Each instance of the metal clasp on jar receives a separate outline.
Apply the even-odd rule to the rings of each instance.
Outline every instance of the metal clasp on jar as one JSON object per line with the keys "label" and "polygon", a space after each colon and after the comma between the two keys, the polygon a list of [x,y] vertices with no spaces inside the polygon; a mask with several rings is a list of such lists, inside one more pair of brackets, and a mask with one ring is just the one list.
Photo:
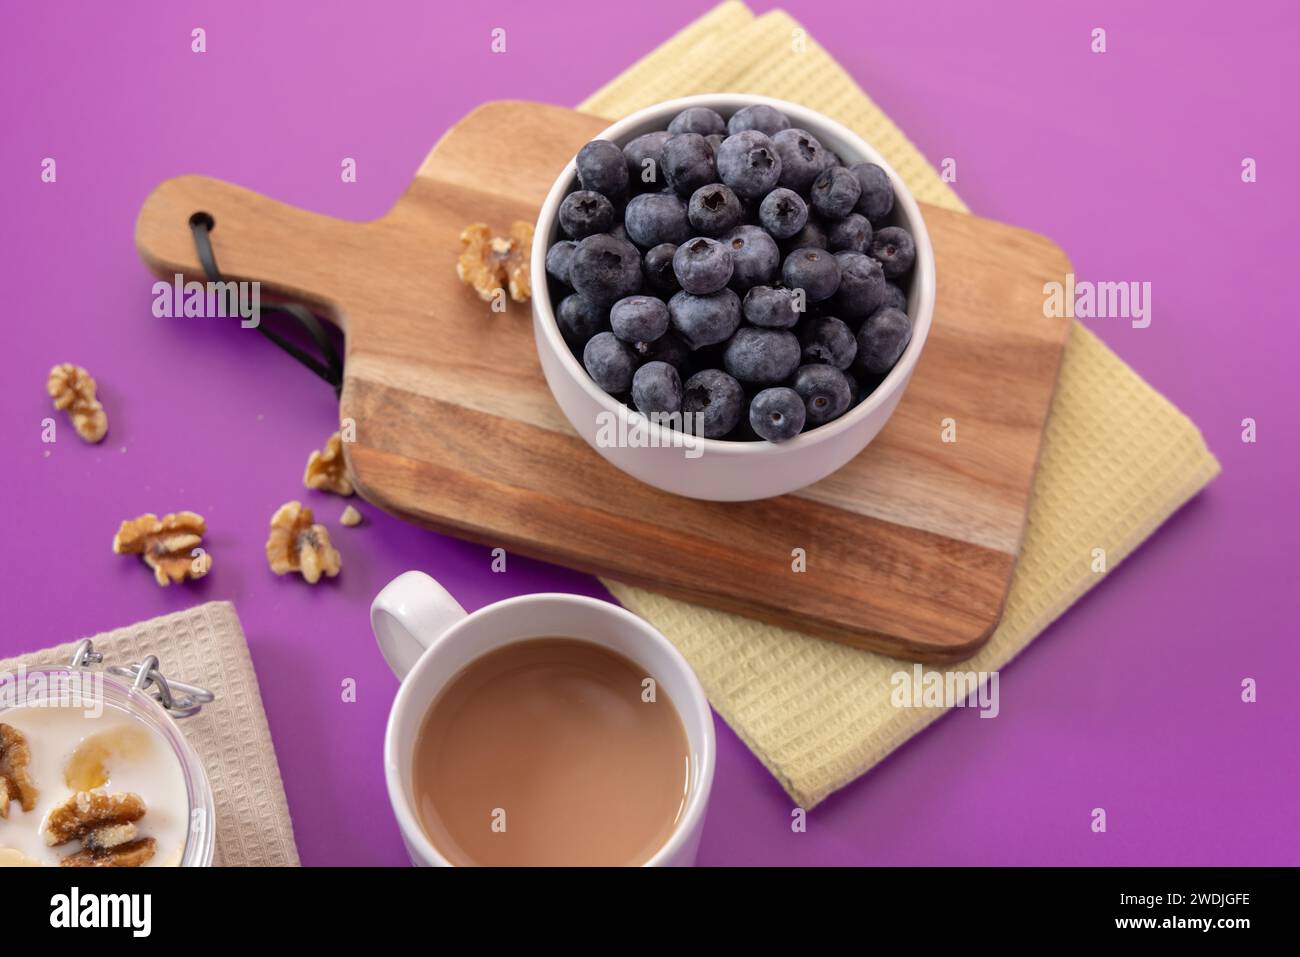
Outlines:
{"label": "metal clasp on jar", "polygon": [[[141,662],[130,665],[116,665],[105,667],[109,673],[132,680],[132,690],[146,694],[151,686],[154,690],[154,697],[172,717],[181,718],[192,716],[201,710],[202,705],[215,700],[215,695],[204,688],[174,679],[169,679],[161,672],[159,658],[150,654]],[[103,663],[103,655],[94,650],[93,642],[88,638],[80,641],[75,648],[71,661],[71,668],[86,668],[91,665]]]}

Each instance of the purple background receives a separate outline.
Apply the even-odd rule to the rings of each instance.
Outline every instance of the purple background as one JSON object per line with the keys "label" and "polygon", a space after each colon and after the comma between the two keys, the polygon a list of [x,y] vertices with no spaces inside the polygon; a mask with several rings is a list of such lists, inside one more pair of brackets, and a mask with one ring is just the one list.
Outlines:
{"label": "purple background", "polygon": [[[380,739],[395,683],[373,646],[365,614],[370,598],[391,576],[414,566],[436,574],[469,610],[508,595],[550,588],[604,594],[591,578],[514,557],[507,575],[490,574],[487,550],[406,526],[361,503],[367,525],[337,529],[341,500],[301,489],[302,464],[337,422],[331,392],[259,337],[223,323],[152,318],[150,284],[131,243],[136,210],[156,182],[187,172],[211,174],[310,209],[358,219],[382,214],[446,126],[484,100],[518,96],[572,105],[708,8],[679,0],[620,5],[618,33],[596,42],[583,6],[515,1],[479,5],[385,4],[381,15],[349,1],[302,4],[11,4],[0,32],[2,247],[7,318],[1,391],[5,464],[0,520],[6,620],[0,656],[26,651],[216,598],[236,601],[257,668],[305,864],[397,864],[405,862],[380,775]],[[1297,864],[1297,710],[1284,683],[1296,674],[1296,315],[1275,277],[1295,275],[1298,131],[1293,121],[1296,19],[1282,3],[1239,5],[1226,17],[1212,3],[974,4],[929,2],[788,4],[789,8],[932,159],[957,158],[959,192],[977,212],[1046,233],[1068,249],[1080,278],[1152,282],[1153,324],[1140,331],[1117,319],[1088,324],[1201,426],[1225,473],[1002,674],[1000,718],[956,711],[812,813],[807,834],[789,833],[789,798],[720,721],[720,759],[701,863],[1052,864]],[[137,561],[111,556],[108,543],[121,518],[188,507],[207,516],[215,571],[200,584],[159,589]],[[302,497],[332,526],[346,566],[339,580],[314,588],[269,574],[262,554],[268,517],[277,505]],[[98,379],[112,429],[102,446],[84,446],[64,423],[53,448],[40,443],[46,370],[65,359],[87,366]],[[489,30],[507,27],[509,53],[489,53]],[[1108,29],[1109,53],[1088,52],[1092,27]],[[1089,810],[1107,808],[1109,833],[1090,833]],[[1242,417],[1259,420],[1258,444],[1239,441]],[[1259,681],[1258,704],[1238,700],[1244,676]],[[359,182],[340,183],[342,157],[357,158]],[[192,27],[207,28],[208,53],[190,53]],[[1242,157],[1258,160],[1258,183],[1240,182]],[[40,161],[57,158],[58,183],[40,182]],[[339,701],[343,678],[358,680],[358,703]]]}

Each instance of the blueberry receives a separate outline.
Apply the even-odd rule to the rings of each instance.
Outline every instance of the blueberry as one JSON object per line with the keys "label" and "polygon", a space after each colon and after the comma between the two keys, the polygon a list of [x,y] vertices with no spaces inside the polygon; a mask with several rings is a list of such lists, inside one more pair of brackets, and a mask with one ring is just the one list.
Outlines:
{"label": "blueberry", "polygon": [[636,407],[641,412],[648,415],[656,413],[675,413],[680,411],[683,393],[682,383],[678,371],[671,365],[662,361],[649,361],[635,371],[632,381],[632,397]]}
{"label": "blueberry", "polygon": [[806,225],[808,217],[808,208],[802,197],[790,189],[779,188],[773,190],[762,200],[759,211],[759,217],[762,227],[776,239],[786,239],[798,233]]}
{"label": "blueberry", "polygon": [[577,155],[576,163],[579,180],[584,190],[596,191],[608,197],[618,197],[626,193],[629,180],[627,164],[623,151],[615,144],[607,140],[594,140],[584,145]]}
{"label": "blueberry", "polygon": [[834,167],[842,167],[845,165],[841,157],[834,151],[823,146],[823,169]]}
{"label": "blueberry", "polygon": [[674,271],[681,288],[690,294],[703,296],[722,290],[731,279],[733,269],[732,258],[728,247],[713,239],[697,237],[678,247],[673,259]]}
{"label": "blueberry", "polygon": [[643,269],[645,284],[650,291],[665,299],[677,292],[680,288],[673,270],[673,259],[677,246],[671,243],[663,243],[647,250],[643,262]]}
{"label": "blueberry", "polygon": [[665,243],[680,244],[690,238],[692,234],[685,207],[681,199],[671,192],[658,192],[639,195],[630,200],[625,211],[624,224],[630,239],[639,246],[646,249]]}
{"label": "blueberry", "polygon": [[729,187],[716,183],[701,187],[691,195],[688,205],[688,219],[692,227],[700,234],[712,237],[720,236],[740,225],[744,213],[740,200]]}
{"label": "blueberry", "polygon": [[802,316],[793,291],[783,287],[755,286],[748,290],[743,302],[743,312],[746,319],[755,326],[784,329],[793,327]]}
{"label": "blueberry", "polygon": [[673,136],[665,143],[662,151],[664,175],[667,183],[683,199],[688,199],[695,190],[717,180],[716,163],[712,149],[699,133],[680,133]]}
{"label": "blueberry", "polygon": [[908,305],[907,296],[901,287],[892,282],[887,282],[884,305],[906,312]]}
{"label": "blueberry", "polygon": [[590,190],[578,190],[567,195],[559,207],[559,219],[561,227],[568,236],[576,240],[607,230],[614,223],[614,209],[608,198],[601,194]]}
{"label": "blueberry", "polygon": [[727,340],[737,329],[741,320],[741,304],[736,294],[729,288],[709,295],[697,296],[684,291],[678,293],[669,301],[670,323],[673,330],[689,348],[694,349]]}
{"label": "blueberry", "polygon": [[886,277],[893,278],[903,275],[911,268],[915,260],[915,246],[911,235],[903,227],[889,226],[876,231],[870,247],[870,255],[881,263]]}
{"label": "blueberry", "polygon": [[580,350],[594,335],[609,328],[607,323],[608,311],[579,293],[572,293],[561,300],[556,311],[557,323],[564,339],[573,350]]}
{"label": "blueberry", "polygon": [[782,267],[782,277],[785,285],[792,289],[802,289],[808,303],[823,301],[834,294],[840,283],[840,267],[833,255],[825,250],[813,248],[798,249],[787,256]]}
{"label": "blueberry", "polygon": [[720,438],[731,432],[740,420],[744,405],[744,389],[733,377],[718,369],[705,369],[692,376],[685,382],[683,390],[682,412],[691,414],[691,420],[683,426],[687,432],[707,438]]}
{"label": "blueberry", "polygon": [[787,387],[773,387],[758,392],[751,401],[749,409],[749,421],[752,428],[761,438],[774,442],[785,441],[800,433],[805,423],[806,411],[803,400],[795,390]]}
{"label": "blueberry", "polygon": [[892,183],[887,173],[879,165],[863,162],[849,168],[857,177],[860,187],[860,194],[855,210],[867,218],[873,226],[878,225],[890,214],[894,205],[894,195]]}
{"label": "blueberry", "polygon": [[686,364],[691,355],[690,351],[677,336],[670,332],[653,341],[642,341],[631,345],[641,362],[661,361],[680,369]]}
{"label": "blueberry", "polygon": [[887,285],[883,270],[877,261],[860,253],[849,251],[842,251],[834,254],[840,268],[840,285],[831,302],[832,307],[844,319],[856,322],[871,314],[883,303]]}
{"label": "blueberry", "polygon": [[730,135],[719,147],[717,161],[717,170],[719,178],[743,199],[758,200],[777,185],[782,173],[781,159],[772,140],[764,134],[755,130],[747,130]]}
{"label": "blueberry", "polygon": [[806,413],[806,426],[812,428],[822,425],[842,415],[848,409],[852,396],[851,388],[845,374],[833,366],[825,364],[810,364],[799,367],[792,382],[793,389],[803,400]]}
{"label": "blueberry", "polygon": [[638,136],[622,148],[629,176],[629,181],[633,192],[655,191],[663,185],[662,166],[662,154],[663,144],[673,135],[665,131],[655,131]]}
{"label": "blueberry", "polygon": [[824,151],[819,141],[808,131],[796,128],[790,128],[774,134],[772,141],[779,156],[781,167],[779,185],[801,193],[806,193],[814,180],[823,169]]}
{"label": "blueberry", "polygon": [[831,223],[827,232],[828,248],[834,252],[849,251],[865,254],[869,249],[873,232],[869,221],[859,213],[851,213],[845,217]]}
{"label": "blueberry", "polygon": [[910,318],[901,310],[886,306],[877,310],[864,322],[857,335],[858,355],[858,364],[866,372],[881,376],[891,370],[910,341],[912,328]]}
{"label": "blueberry", "polygon": [[608,393],[615,395],[625,393],[631,388],[633,375],[637,365],[637,358],[634,352],[609,331],[598,333],[589,340],[584,348],[582,359],[584,367],[598,386]]}
{"label": "blueberry", "polygon": [[632,296],[621,299],[612,306],[610,313],[610,321],[613,333],[620,339],[628,343],[651,342],[663,336],[668,330],[669,318],[667,305],[660,299],[648,296]]}
{"label": "blueberry", "polygon": [[723,134],[727,128],[726,123],[721,116],[715,111],[706,107],[693,107],[685,110],[675,116],[668,126],[668,132],[673,134],[684,133],[694,133],[706,136],[716,134]]}
{"label": "blueberry", "polygon": [[810,200],[814,209],[823,216],[832,220],[839,220],[853,212],[859,197],[861,188],[856,175],[841,166],[830,166],[823,169],[814,180],[810,188]]}
{"label": "blueberry", "polygon": [[726,136],[722,134],[708,134],[705,138],[713,152],[716,160],[717,154],[721,144]]}
{"label": "blueberry", "polygon": [[733,135],[748,130],[754,130],[769,136],[790,127],[790,121],[784,114],[775,108],[766,104],[755,104],[739,109],[729,120],[727,126],[728,133]]}
{"label": "blueberry", "polygon": [[724,368],[735,378],[747,384],[768,385],[779,383],[793,374],[800,364],[800,342],[793,332],[781,329],[744,327],[737,330],[727,344],[724,354]]}
{"label": "blueberry", "polygon": [[854,334],[844,322],[832,316],[823,316],[810,319],[801,332],[802,361],[810,364],[825,363],[843,371],[848,369],[856,356],[857,346]]}
{"label": "blueberry", "polygon": [[729,248],[733,262],[732,287],[742,292],[756,285],[762,285],[771,282],[775,277],[780,260],[780,252],[773,238],[758,226],[743,225],[734,229],[723,237],[722,242]]}
{"label": "blueberry", "polygon": [[816,217],[810,213],[809,217],[803,228],[793,236],[779,244],[784,253],[787,254],[801,248],[810,247],[825,249],[829,248],[828,234]]}
{"label": "blueberry", "polygon": [[569,285],[569,270],[577,244],[574,240],[559,240],[548,249],[545,260],[545,268],[548,275],[565,285]]}
{"label": "blueberry", "polygon": [[625,227],[623,223],[617,222],[605,232],[613,237],[630,244],[630,240],[627,235]]}
{"label": "blueberry", "polygon": [[853,374],[846,374],[846,380],[850,388],[850,393],[849,410],[857,405],[863,396],[862,389],[858,380]]}
{"label": "blueberry", "polygon": [[574,254],[570,269],[570,281],[575,290],[599,305],[611,305],[619,299],[637,292],[641,284],[641,267],[640,254],[631,243],[603,234],[596,234],[580,241]]}

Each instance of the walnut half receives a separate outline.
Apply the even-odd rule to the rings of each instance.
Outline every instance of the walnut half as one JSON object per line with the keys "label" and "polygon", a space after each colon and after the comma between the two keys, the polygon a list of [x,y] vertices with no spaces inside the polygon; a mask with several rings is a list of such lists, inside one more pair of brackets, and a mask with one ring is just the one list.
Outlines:
{"label": "walnut half", "polygon": [[166,514],[161,520],[152,512],[122,523],[112,542],[113,552],[120,554],[140,554],[145,563],[153,569],[157,583],[162,586],[183,581],[188,578],[199,579],[211,570],[211,556],[201,550],[198,556],[191,554],[199,546],[206,529],[204,519],[196,513],[183,511]]}
{"label": "walnut half", "polygon": [[146,803],[137,795],[129,792],[111,793],[101,790],[78,792],[50,811],[43,826],[43,836],[48,846],[55,847],[76,840],[81,842],[81,849],[64,857],[60,862],[62,867],[137,867],[148,863],[156,854],[156,839],[148,837],[139,838],[136,824],[146,813]]}
{"label": "walnut half", "polygon": [[465,228],[460,237],[462,248],[457,264],[457,274],[461,281],[473,287],[483,301],[491,301],[500,289],[507,289],[511,298],[517,302],[526,302],[531,296],[530,262],[534,228],[530,222],[516,221],[511,225],[509,238],[494,237],[486,224],[476,223]]}
{"label": "walnut half", "polygon": [[323,450],[312,451],[307,464],[303,482],[307,488],[316,489],[343,496],[351,496],[355,490],[347,473],[346,464],[343,454],[341,433],[336,431],[327,441]]}
{"label": "walnut half", "polygon": [[17,729],[9,725],[0,723],[0,819],[8,819],[11,801],[16,799],[25,813],[35,809],[39,792],[29,772],[30,752],[25,736]]}
{"label": "walnut half", "polygon": [[146,814],[146,806],[142,798],[130,792],[111,793],[101,790],[78,792],[50,811],[46,818],[42,832],[47,845],[55,847],[77,839],[86,842],[91,835],[101,831],[105,837],[103,842],[89,841],[96,847],[102,848],[110,839],[111,829],[134,824]]}
{"label": "walnut half", "polygon": [[96,396],[96,382],[85,369],[70,363],[63,363],[53,367],[48,376],[47,389],[56,410],[66,411],[77,433],[87,442],[98,443],[105,437],[108,425],[106,413]]}
{"label": "walnut half", "polygon": [[280,507],[272,517],[266,551],[268,562],[272,571],[279,575],[298,571],[308,583],[315,584],[323,574],[332,578],[338,575],[341,568],[341,557],[331,544],[328,531],[323,525],[314,523],[312,510],[293,500]]}

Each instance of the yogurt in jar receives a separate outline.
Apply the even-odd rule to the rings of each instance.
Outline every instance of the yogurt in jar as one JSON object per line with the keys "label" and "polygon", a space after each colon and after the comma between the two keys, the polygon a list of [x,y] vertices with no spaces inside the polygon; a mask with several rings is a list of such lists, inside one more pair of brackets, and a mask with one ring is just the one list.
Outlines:
{"label": "yogurt in jar", "polygon": [[39,792],[34,810],[25,812],[16,797],[10,801],[7,819],[0,817],[0,866],[59,866],[66,857],[82,849],[77,840],[50,847],[43,832],[48,815],[78,792],[96,790],[137,795],[145,804],[145,814],[135,822],[138,838],[152,838],[156,843],[155,853],[145,866],[179,866],[189,830],[189,800],[182,764],[166,741],[139,719],[105,701],[101,712],[94,714],[75,706],[23,706],[0,711],[0,722],[21,732],[31,755],[26,769]]}

